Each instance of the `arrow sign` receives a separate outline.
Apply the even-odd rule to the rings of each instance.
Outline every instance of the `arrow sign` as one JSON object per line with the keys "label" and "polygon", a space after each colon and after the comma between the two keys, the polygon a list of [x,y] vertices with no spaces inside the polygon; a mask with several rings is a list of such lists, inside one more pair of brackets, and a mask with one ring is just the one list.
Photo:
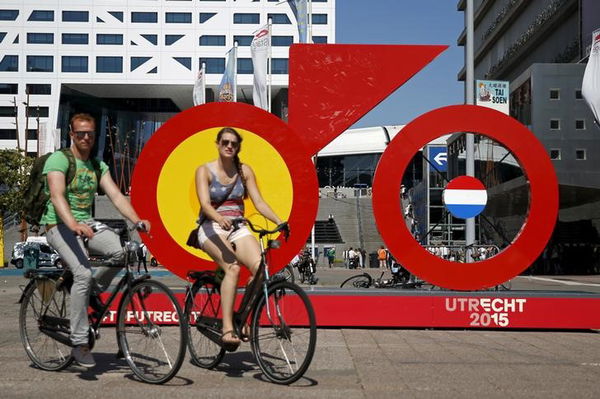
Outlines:
{"label": "arrow sign", "polygon": [[440,172],[447,172],[447,147],[443,146],[444,147],[438,146],[429,146],[429,155],[428,159],[433,163],[436,169]]}

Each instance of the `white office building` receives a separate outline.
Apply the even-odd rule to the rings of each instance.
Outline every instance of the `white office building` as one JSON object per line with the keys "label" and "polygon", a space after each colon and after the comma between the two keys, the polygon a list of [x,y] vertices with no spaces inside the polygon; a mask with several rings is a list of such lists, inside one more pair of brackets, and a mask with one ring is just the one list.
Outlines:
{"label": "white office building", "polygon": [[[1,0],[0,5],[0,148],[16,148],[18,130],[20,147],[33,154],[38,151],[37,133],[39,128],[41,153],[50,151],[65,142],[69,116],[76,112],[89,112],[97,118],[99,139],[98,156],[112,160],[120,154],[133,159],[145,141],[163,122],[176,113],[193,106],[192,95],[193,84],[203,61],[206,65],[206,101],[213,101],[225,68],[227,53],[237,40],[238,45],[237,78],[237,101],[252,103],[253,71],[249,45],[257,30],[272,19],[272,112],[287,120],[288,53],[290,44],[298,41],[298,30],[293,12],[287,2],[275,0]],[[315,43],[335,43],[335,0],[312,0],[310,11],[312,23],[309,30]],[[25,129],[28,133],[29,140],[25,140]]]}

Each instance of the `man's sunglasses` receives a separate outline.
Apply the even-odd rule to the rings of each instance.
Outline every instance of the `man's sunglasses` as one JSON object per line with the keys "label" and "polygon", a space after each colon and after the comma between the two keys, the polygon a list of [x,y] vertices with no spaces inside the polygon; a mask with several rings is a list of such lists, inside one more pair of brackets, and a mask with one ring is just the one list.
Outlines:
{"label": "man's sunglasses", "polygon": [[239,142],[237,141],[223,139],[220,141],[220,145],[224,147],[228,147],[230,145],[234,148],[238,148],[239,146]]}
{"label": "man's sunglasses", "polygon": [[87,134],[91,138],[95,137],[96,132],[94,131],[75,131],[74,133],[77,137],[79,139],[83,139]]}

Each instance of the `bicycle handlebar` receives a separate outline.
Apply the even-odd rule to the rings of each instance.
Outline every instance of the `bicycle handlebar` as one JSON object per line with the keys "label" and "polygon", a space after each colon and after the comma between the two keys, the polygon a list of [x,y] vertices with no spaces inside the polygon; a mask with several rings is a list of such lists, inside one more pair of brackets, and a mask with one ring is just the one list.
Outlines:
{"label": "bicycle handlebar", "polygon": [[242,217],[237,218],[231,220],[233,227],[234,231],[239,229],[241,224],[247,224],[252,231],[259,234],[260,237],[270,234],[274,234],[278,232],[283,232],[286,241],[289,236],[290,232],[288,222],[283,222],[277,226],[272,230],[268,230],[255,227],[250,220]]}

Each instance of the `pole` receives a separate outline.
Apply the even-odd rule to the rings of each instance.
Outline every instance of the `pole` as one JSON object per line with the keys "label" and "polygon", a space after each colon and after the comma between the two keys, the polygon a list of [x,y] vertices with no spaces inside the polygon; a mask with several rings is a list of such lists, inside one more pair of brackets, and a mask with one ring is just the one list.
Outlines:
{"label": "pole", "polygon": [[237,56],[238,42],[236,41],[235,40],[233,49],[234,53],[234,66],[233,70],[234,74],[234,82],[233,97],[233,101],[237,103]]}
{"label": "pole", "polygon": [[204,62],[202,62],[201,70],[202,76],[202,82],[201,88],[202,92],[203,104],[207,103],[206,102],[206,78],[207,80],[206,73],[206,63]]}
{"label": "pole", "polygon": [[24,103],[25,107],[25,154],[29,153],[28,152],[29,132],[29,118],[30,100],[30,96],[28,90],[26,93],[26,103]]}
{"label": "pole", "polygon": [[268,107],[267,109],[270,114],[271,112],[271,107],[272,85],[271,63],[272,55],[272,20],[270,17],[268,20],[268,32],[269,40],[267,60],[267,97]]}
{"label": "pole", "polygon": [[[474,31],[473,0],[467,0],[466,15],[466,83],[465,87],[466,93],[465,99],[467,104],[474,104]],[[467,176],[474,176],[474,138],[473,134],[466,134],[466,172]],[[465,226],[465,245],[473,244],[475,240],[475,218],[467,218]],[[466,257],[467,262],[473,262],[469,253]]]}
{"label": "pole", "polygon": [[37,106],[36,109],[36,127],[37,147],[37,157],[41,156],[40,155],[40,138],[39,115],[39,106]]}
{"label": "pole", "polygon": [[308,27],[307,42],[309,43],[313,43],[312,36],[312,0],[309,0],[308,7]]}
{"label": "pole", "polygon": [[13,98],[14,113],[15,115],[15,120],[16,140],[17,150],[20,150],[20,138],[18,120],[18,109],[16,97],[15,95]]}

